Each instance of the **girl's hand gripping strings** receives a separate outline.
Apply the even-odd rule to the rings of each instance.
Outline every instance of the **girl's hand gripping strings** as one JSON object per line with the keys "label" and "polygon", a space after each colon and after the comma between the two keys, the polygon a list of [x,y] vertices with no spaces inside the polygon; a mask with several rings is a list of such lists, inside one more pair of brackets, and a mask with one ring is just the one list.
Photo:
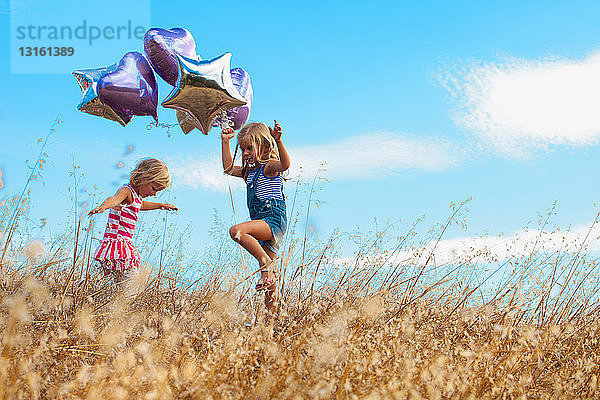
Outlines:
{"label": "girl's hand gripping strings", "polygon": [[238,177],[242,177],[242,167],[234,167],[229,143],[231,139],[235,137],[235,131],[231,127],[223,128],[221,135],[222,153],[222,160],[224,173],[229,175]]}
{"label": "girl's hand gripping strings", "polygon": [[235,135],[235,131],[232,128],[228,127],[229,128],[224,128],[222,132],[221,137],[223,141],[228,141],[232,139]]}

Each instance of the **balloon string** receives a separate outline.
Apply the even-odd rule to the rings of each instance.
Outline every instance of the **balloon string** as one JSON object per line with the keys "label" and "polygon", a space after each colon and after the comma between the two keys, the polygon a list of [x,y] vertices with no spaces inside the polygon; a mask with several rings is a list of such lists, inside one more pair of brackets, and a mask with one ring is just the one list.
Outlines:
{"label": "balloon string", "polygon": [[[217,124],[220,129],[232,128],[233,130],[234,125],[233,121],[230,119],[225,110],[221,109],[216,119]],[[162,123],[155,121],[147,124],[145,129],[150,130],[156,127],[162,128],[166,130],[168,137],[172,137],[171,129],[180,125],[180,122],[169,124]],[[192,121],[188,114],[182,122],[188,121]]]}
{"label": "balloon string", "polygon": [[221,109],[217,118],[217,122],[218,126],[220,129],[233,128],[234,124],[230,119],[227,113],[224,109]]}
{"label": "balloon string", "polygon": [[172,137],[171,128],[173,128],[179,126],[179,123],[168,124],[160,123],[157,121],[153,122],[151,122],[146,125],[146,129],[149,130],[153,129],[154,127],[165,128],[167,133],[168,137]]}
{"label": "balloon string", "polygon": [[234,165],[234,164],[237,154],[239,148],[239,144],[236,143],[236,145],[233,158],[232,161],[231,167],[235,166]]}

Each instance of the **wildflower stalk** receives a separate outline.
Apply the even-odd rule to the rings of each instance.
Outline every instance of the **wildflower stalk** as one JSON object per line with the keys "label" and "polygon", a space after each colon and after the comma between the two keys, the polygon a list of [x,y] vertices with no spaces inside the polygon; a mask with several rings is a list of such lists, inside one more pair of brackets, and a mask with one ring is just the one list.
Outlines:
{"label": "wildflower stalk", "polygon": [[0,271],[2,271],[4,259],[13,234],[16,228],[17,222],[19,215],[19,205],[23,200],[27,191],[29,184],[37,174],[43,158],[45,148],[52,133],[55,132],[56,128],[62,121],[58,115],[54,120],[47,134],[44,139],[35,163],[27,179],[19,197],[16,203],[15,208],[9,221],[8,227],[9,227],[1,257],[0,258]]}

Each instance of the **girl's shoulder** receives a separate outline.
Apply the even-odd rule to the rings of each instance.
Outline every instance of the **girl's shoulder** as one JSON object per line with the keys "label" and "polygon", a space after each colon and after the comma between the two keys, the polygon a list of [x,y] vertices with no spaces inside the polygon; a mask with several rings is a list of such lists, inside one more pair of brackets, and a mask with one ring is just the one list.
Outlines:
{"label": "girl's shoulder", "polygon": [[125,194],[125,198],[122,203],[122,204],[129,205],[133,203],[139,196],[131,186],[130,184],[125,184],[116,192],[119,193]]}
{"label": "girl's shoulder", "polygon": [[128,183],[123,186],[124,187],[129,189],[132,195],[132,196],[137,197],[135,198],[141,197],[133,187],[132,185]]}
{"label": "girl's shoulder", "polygon": [[280,171],[273,171],[270,167],[279,162],[279,160],[273,159],[271,159],[262,164],[262,168],[261,170],[263,175],[268,178],[275,178],[281,175]]}

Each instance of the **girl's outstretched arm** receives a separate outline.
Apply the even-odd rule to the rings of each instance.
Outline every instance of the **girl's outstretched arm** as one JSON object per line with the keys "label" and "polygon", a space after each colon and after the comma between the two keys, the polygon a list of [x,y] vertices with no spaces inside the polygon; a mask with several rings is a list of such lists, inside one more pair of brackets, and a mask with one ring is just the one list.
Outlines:
{"label": "girl's outstretched arm", "polygon": [[231,138],[233,138],[235,134],[234,130],[230,128],[225,128],[221,134],[222,146],[222,160],[224,172],[227,174],[238,177],[242,177],[242,168],[238,166],[233,166],[233,162],[231,154],[229,142]]}
{"label": "girl's outstretched arm", "polygon": [[275,160],[268,162],[266,166],[264,171],[266,176],[275,176],[278,172],[282,172],[288,169],[290,165],[290,158],[288,153],[281,139],[282,132],[281,127],[275,119],[274,128],[269,128],[271,135],[275,140],[278,149],[279,155],[279,161]]}
{"label": "girl's outstretched arm", "polygon": [[143,201],[142,204],[141,210],[148,210],[163,209],[171,211],[176,211],[179,209],[175,206],[167,203],[159,203],[155,202]]}
{"label": "girl's outstretched arm", "polygon": [[113,196],[108,198],[99,206],[91,210],[88,214],[90,216],[97,213],[101,213],[108,209],[112,208],[122,203],[130,204],[133,200],[131,192],[127,187],[123,187]]}

